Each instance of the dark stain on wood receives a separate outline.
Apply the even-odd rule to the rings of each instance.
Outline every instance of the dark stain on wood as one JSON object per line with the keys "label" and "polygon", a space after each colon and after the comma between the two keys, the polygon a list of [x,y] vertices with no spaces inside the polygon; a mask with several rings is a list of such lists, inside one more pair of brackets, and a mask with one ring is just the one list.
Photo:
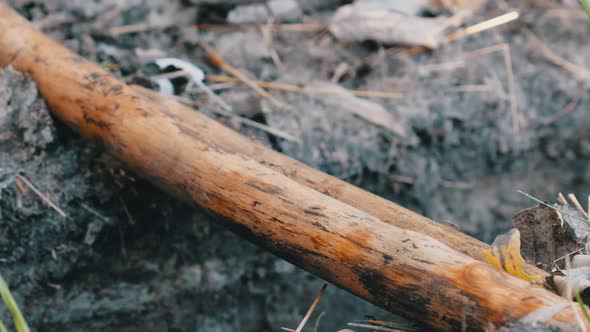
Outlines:
{"label": "dark stain on wood", "polygon": [[414,257],[413,260],[415,261],[429,265],[437,265],[432,262],[432,261],[421,259],[419,259]]}
{"label": "dark stain on wood", "polygon": [[21,48],[19,48],[9,56],[9,63],[11,63],[15,61],[22,52],[23,50],[22,46]]}
{"label": "dark stain on wood", "polygon": [[150,113],[143,108],[139,107],[136,107],[135,109],[142,117],[146,118],[150,116]]}
{"label": "dark stain on wood", "polygon": [[269,219],[273,222],[276,222],[281,224],[285,224],[285,222],[281,220],[280,219],[275,217],[271,217],[271,219]]}
{"label": "dark stain on wood", "polygon": [[383,259],[384,265],[387,265],[391,263],[392,261],[393,263],[393,257],[391,255],[383,253],[385,254],[381,255],[383,256]]}
{"label": "dark stain on wood", "polygon": [[48,65],[48,62],[46,58],[38,55],[37,54],[34,58],[34,62],[38,64],[44,65]]}
{"label": "dark stain on wood", "polygon": [[110,128],[110,124],[104,121],[95,119],[90,116],[87,111],[83,111],[83,118],[86,123],[91,124],[101,129],[107,130]]}
{"label": "dark stain on wood", "polygon": [[312,225],[317,228],[327,233],[330,233],[330,231],[324,226],[319,222],[315,221],[311,223],[313,224]]}
{"label": "dark stain on wood", "polygon": [[322,218],[328,217],[325,214],[318,212],[306,209],[303,212],[308,215],[309,215],[320,217],[324,217]]}
{"label": "dark stain on wood", "polygon": [[248,182],[245,184],[252,188],[256,189],[264,193],[272,195],[279,195],[283,193],[282,189],[273,185],[268,184],[264,184],[253,182]]}

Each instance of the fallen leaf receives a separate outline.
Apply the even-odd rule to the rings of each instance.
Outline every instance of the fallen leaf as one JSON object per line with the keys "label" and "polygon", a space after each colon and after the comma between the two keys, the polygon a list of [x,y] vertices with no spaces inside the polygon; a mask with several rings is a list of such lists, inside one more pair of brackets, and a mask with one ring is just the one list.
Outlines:
{"label": "fallen leaf", "polygon": [[576,238],[575,231],[570,225],[568,221],[566,213],[577,213],[574,209],[563,210],[565,213],[561,213],[562,220],[555,210],[543,205],[523,210],[516,214],[513,218],[513,225],[521,232],[521,254],[528,261],[550,273],[555,263],[561,268],[565,268],[565,263],[563,259],[556,262],[559,259],[575,251],[579,248]]}
{"label": "fallen leaf", "polygon": [[387,44],[394,44],[412,46],[424,46],[433,49],[437,48],[446,40],[441,28],[443,23],[446,18],[430,18],[407,15],[377,7],[363,6],[356,4],[341,6],[336,12],[332,19],[329,30],[339,41],[356,42],[371,40]]}
{"label": "fallen leaf", "polygon": [[577,255],[572,258],[571,266],[569,269],[557,271],[549,280],[552,281],[554,288],[558,291],[561,296],[571,300],[575,300],[576,293],[578,293],[586,304],[590,303],[590,272],[589,257],[586,255]]}
{"label": "fallen leaf", "polygon": [[573,268],[586,267],[590,267],[590,256],[582,254],[580,254],[574,256],[571,261],[571,267]]}
{"label": "fallen leaf", "polygon": [[563,206],[559,205],[558,208],[565,223],[567,223],[573,231],[572,235],[579,244],[584,244],[587,238],[590,233],[590,223],[578,210],[571,206]]}
{"label": "fallen leaf", "polygon": [[366,99],[360,98],[355,96],[347,90],[336,84],[320,82],[315,82],[305,86],[311,90],[331,91],[335,94],[329,95],[322,95],[320,101],[328,106],[352,113],[368,122],[386,129],[395,134],[401,137],[406,136],[406,130],[401,122],[381,105]]}
{"label": "fallen leaf", "polygon": [[297,1],[293,0],[271,0],[263,3],[256,3],[239,5],[228,12],[227,19],[228,22],[233,24],[256,23],[265,23],[271,16],[275,18],[279,21],[293,21],[304,15]]}
{"label": "fallen leaf", "polygon": [[527,281],[536,283],[542,281],[542,277],[538,275],[531,276],[524,272],[524,268],[525,262],[520,253],[520,233],[518,229],[513,229],[506,233],[498,236],[497,236],[491,246],[491,248],[484,251],[486,259],[489,263],[497,268],[505,271],[514,276]]}

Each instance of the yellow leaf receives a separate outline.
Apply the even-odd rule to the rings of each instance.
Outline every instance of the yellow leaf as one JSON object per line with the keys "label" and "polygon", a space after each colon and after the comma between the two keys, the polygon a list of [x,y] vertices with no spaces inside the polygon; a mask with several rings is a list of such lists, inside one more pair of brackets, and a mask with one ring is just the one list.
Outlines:
{"label": "yellow leaf", "polygon": [[492,265],[514,276],[527,281],[536,283],[542,281],[542,277],[538,275],[531,276],[524,272],[525,261],[521,255],[520,250],[520,233],[517,229],[513,229],[506,233],[498,236],[497,236],[490,248],[485,250],[484,253],[487,261]]}

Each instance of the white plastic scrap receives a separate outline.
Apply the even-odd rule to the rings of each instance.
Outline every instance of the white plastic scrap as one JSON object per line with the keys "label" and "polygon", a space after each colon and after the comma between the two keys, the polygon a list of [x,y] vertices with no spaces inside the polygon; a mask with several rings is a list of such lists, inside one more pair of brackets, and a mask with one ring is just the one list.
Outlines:
{"label": "white plastic scrap", "polygon": [[[172,66],[180,69],[187,73],[192,81],[198,85],[202,90],[227,111],[232,111],[231,106],[226,103],[209,88],[204,82],[205,74],[200,68],[193,64],[186,61],[175,58],[161,58],[154,61],[159,68],[163,69],[169,66]],[[156,81],[160,85],[161,92],[171,94],[173,94],[172,85],[168,79],[160,79]],[[167,83],[161,82],[163,81],[167,81]]]}

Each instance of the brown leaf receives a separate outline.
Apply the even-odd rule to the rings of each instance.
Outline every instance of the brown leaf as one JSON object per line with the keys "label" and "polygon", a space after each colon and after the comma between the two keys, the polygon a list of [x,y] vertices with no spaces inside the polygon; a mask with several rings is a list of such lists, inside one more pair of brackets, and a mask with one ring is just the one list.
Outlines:
{"label": "brown leaf", "polygon": [[445,39],[441,28],[444,18],[429,18],[406,15],[376,7],[360,6],[356,4],[340,6],[335,14],[329,27],[330,32],[340,41],[357,42],[371,40],[387,44],[397,44],[411,46],[425,46],[433,49],[438,47]]}
{"label": "brown leaf", "polygon": [[395,134],[402,137],[406,136],[406,131],[403,125],[392,114],[379,104],[366,99],[360,98],[355,96],[348,91],[336,84],[325,83],[321,82],[315,82],[306,86],[311,89],[317,89],[326,91],[330,89],[338,94],[321,96],[321,101],[325,104],[338,109],[344,111],[354,114],[368,122],[386,129]]}
{"label": "brown leaf", "polygon": [[[557,212],[549,207],[540,204],[539,206],[523,210],[516,214],[513,218],[513,225],[521,232],[521,252],[525,259],[550,273],[554,263],[558,259],[577,250],[579,247],[577,243],[574,231],[568,223],[561,221]],[[564,260],[556,262],[560,268],[564,268]]]}

